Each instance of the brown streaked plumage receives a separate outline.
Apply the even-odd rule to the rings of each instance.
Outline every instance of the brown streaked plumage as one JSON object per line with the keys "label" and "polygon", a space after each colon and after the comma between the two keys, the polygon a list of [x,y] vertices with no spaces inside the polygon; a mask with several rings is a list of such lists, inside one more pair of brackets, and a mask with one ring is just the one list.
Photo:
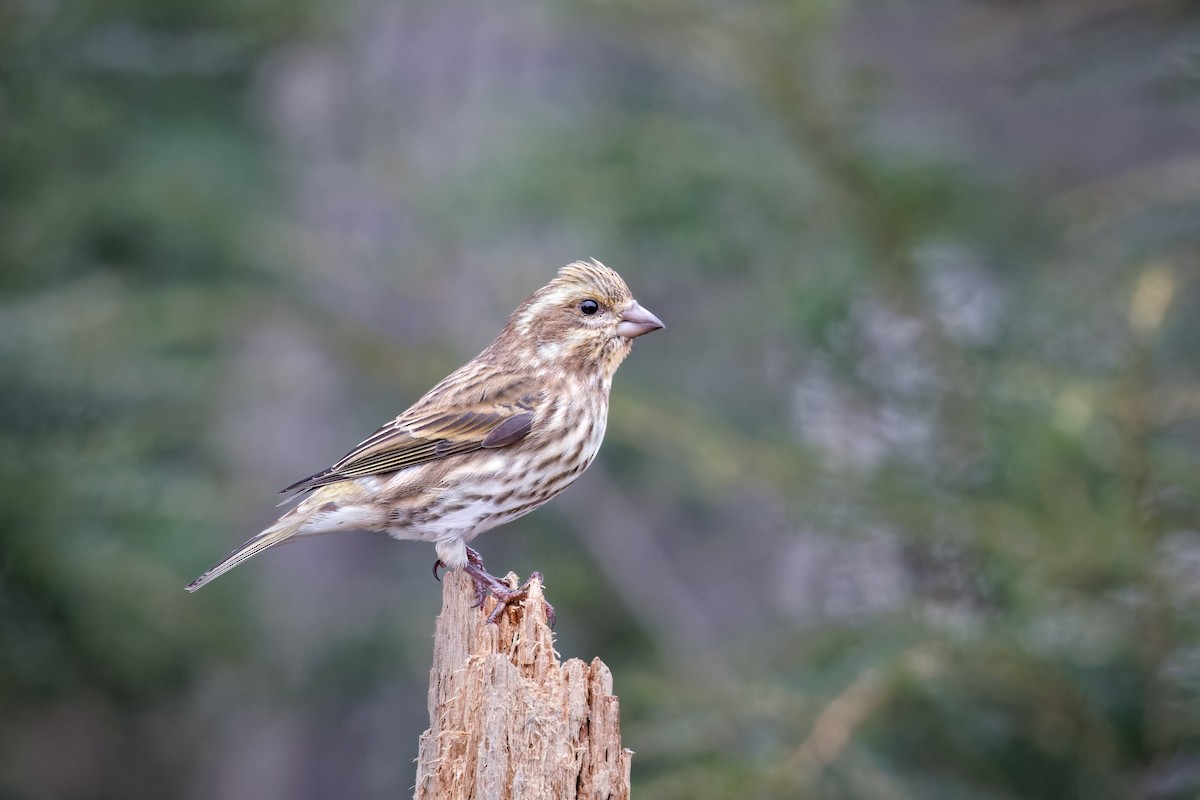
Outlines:
{"label": "brown streaked plumage", "polygon": [[612,377],[636,337],[664,326],[636,302],[618,273],[594,261],[571,263],[518,307],[496,339],[479,355],[440,382],[413,405],[330,467],[286,488],[303,496],[297,506],[186,587],[191,592],[266,548],[298,537],[335,531],[362,529],[384,531],[399,539],[433,541],[441,564],[470,572],[481,594],[489,589],[505,603],[518,595],[485,571],[477,553],[466,546],[477,534],[529,513],[568,487],[590,464],[603,440]]}

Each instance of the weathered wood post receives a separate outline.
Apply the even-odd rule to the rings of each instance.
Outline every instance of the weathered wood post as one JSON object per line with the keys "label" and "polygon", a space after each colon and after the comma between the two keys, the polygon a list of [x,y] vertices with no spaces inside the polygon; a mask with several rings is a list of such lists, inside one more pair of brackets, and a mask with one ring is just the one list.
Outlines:
{"label": "weathered wood post", "polygon": [[612,673],[597,657],[589,665],[576,658],[560,664],[554,650],[540,582],[532,581],[528,600],[508,608],[494,625],[484,621],[495,601],[488,597],[483,610],[470,607],[476,598],[470,577],[458,570],[445,576],[442,611],[437,619],[429,695],[430,726],[420,738],[415,796],[417,800],[526,800],[539,797],[557,800],[624,800],[628,799],[632,751],[621,747],[618,698],[612,694]]}

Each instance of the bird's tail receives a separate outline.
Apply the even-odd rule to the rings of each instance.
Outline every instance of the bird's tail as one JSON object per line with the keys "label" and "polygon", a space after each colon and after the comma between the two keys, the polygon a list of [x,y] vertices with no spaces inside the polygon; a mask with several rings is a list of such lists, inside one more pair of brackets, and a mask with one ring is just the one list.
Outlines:
{"label": "bird's tail", "polygon": [[285,515],[270,527],[253,537],[231,553],[224,559],[186,586],[187,591],[194,592],[209,582],[232,569],[248,559],[268,548],[281,543],[300,533],[309,521],[308,515],[300,513],[298,508]]}

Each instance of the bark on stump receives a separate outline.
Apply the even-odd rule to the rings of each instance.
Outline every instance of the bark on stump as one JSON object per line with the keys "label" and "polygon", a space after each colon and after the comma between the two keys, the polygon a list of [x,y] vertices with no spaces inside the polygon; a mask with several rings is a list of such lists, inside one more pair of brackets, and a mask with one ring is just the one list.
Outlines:
{"label": "bark on stump", "polygon": [[484,621],[496,602],[489,596],[482,609],[470,607],[476,598],[470,578],[460,570],[445,575],[442,611],[437,620],[429,696],[430,728],[420,737],[415,798],[419,800],[527,800],[541,798],[572,800],[627,800],[632,751],[621,747],[618,698],[613,695],[610,670],[596,657],[589,665],[576,658],[559,663],[547,621],[541,583],[533,580],[528,600],[505,611],[495,625]]}

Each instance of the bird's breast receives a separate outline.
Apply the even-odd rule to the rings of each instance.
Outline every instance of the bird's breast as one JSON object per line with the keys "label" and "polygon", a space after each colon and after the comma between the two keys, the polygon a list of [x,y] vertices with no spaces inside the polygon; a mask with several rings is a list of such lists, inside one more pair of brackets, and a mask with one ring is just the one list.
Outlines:
{"label": "bird's breast", "polygon": [[479,533],[523,516],[547,502],[565,489],[583,473],[595,457],[605,434],[608,398],[567,393],[544,406],[529,436],[515,446],[471,452],[458,457],[420,509],[412,509],[396,521],[398,529],[394,534],[406,538],[436,538],[459,537],[469,540]]}

